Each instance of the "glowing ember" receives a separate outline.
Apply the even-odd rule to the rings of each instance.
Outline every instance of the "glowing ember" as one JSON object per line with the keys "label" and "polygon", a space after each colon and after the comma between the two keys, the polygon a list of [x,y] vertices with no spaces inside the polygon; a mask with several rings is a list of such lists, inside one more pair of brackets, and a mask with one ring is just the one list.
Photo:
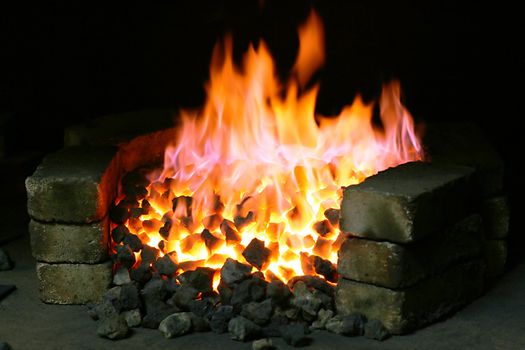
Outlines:
{"label": "glowing ember", "polygon": [[[146,197],[139,202],[144,209],[142,214],[128,220],[125,225],[147,245],[163,248],[161,254],[172,252],[171,256],[178,261],[179,272],[199,266],[220,268],[228,257],[259,267],[268,279],[277,277],[285,281],[296,275],[315,274],[314,263],[336,262],[339,244],[338,211],[342,187],[358,183],[381,170],[421,158],[421,150],[409,112],[401,104],[399,83],[385,85],[379,102],[382,129],[372,126],[372,104],[365,104],[359,96],[336,117],[328,118],[314,115],[318,85],[306,90],[307,82],[324,61],[323,27],[318,16],[312,12],[306,24],[299,29],[300,47],[291,80],[283,85],[277,80],[273,61],[264,43],[260,43],[257,48],[250,47],[244,58],[242,69],[235,67],[232,58],[232,44],[229,38],[215,48],[211,68],[207,102],[200,112],[182,111],[183,124],[173,145],[166,149],[164,168],[151,174]],[[219,282],[216,273],[214,287]]]}

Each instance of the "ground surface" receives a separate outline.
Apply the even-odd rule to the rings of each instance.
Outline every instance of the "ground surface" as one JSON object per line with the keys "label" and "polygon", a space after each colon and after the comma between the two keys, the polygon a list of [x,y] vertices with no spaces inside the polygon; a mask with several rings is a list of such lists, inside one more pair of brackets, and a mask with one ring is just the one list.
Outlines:
{"label": "ground surface", "polygon": [[[1,247],[10,254],[16,265],[13,270],[0,272],[0,284],[16,284],[17,290],[0,302],[0,341],[7,341],[15,350],[32,349],[127,349],[182,349],[186,350],[227,349],[251,349],[251,343],[243,343],[230,340],[227,335],[217,335],[213,333],[197,333],[174,339],[164,339],[158,330],[135,329],[133,335],[127,339],[115,342],[100,338],[95,333],[97,324],[88,317],[85,306],[62,306],[45,304],[39,301],[34,259],[31,257],[27,233]],[[521,263],[505,274],[488,293],[450,318],[409,335],[393,337],[383,342],[378,342],[361,337],[351,338],[339,336],[324,331],[312,333],[312,343],[306,349],[489,349],[525,349],[525,263]],[[273,340],[280,350],[290,348],[280,339]]]}

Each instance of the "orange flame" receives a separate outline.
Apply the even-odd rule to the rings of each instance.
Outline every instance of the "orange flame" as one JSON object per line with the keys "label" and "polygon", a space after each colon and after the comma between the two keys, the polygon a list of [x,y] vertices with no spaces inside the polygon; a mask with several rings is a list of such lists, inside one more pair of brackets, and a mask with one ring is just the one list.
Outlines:
{"label": "orange flame", "polygon": [[[420,142],[415,134],[412,117],[400,102],[400,86],[396,82],[385,85],[379,103],[383,129],[375,128],[372,123],[372,104],[365,104],[359,96],[336,117],[321,117],[314,114],[318,85],[299,93],[324,60],[323,26],[319,18],[313,11],[305,25],[299,29],[300,47],[291,80],[283,86],[277,79],[273,60],[264,42],[247,50],[241,70],[233,64],[231,39],[227,38],[215,47],[207,90],[208,98],[202,111],[182,111],[183,124],[173,145],[166,148],[163,172],[153,175],[147,198],[154,210],[142,218],[157,222],[167,215],[174,219],[164,251],[176,251],[179,262],[194,261],[190,265],[220,268],[228,256],[245,263],[242,251],[256,237],[271,249],[270,261],[262,269],[266,276],[276,276],[286,281],[293,276],[306,273],[301,265],[301,253],[317,255],[336,264],[338,246],[338,227],[330,227],[323,237],[313,227],[324,219],[325,209],[340,207],[341,187],[358,183],[381,170],[422,157]],[[154,246],[163,239],[156,230],[133,228],[128,224],[132,232],[140,234],[143,229],[148,235],[145,243]],[[184,222],[190,208],[180,200],[174,210],[171,201],[178,196],[192,196],[191,210],[192,223]],[[206,225],[209,230],[210,245],[204,244],[200,234]],[[165,179],[171,179],[168,195],[164,194]],[[238,218],[249,218],[242,223]]]}

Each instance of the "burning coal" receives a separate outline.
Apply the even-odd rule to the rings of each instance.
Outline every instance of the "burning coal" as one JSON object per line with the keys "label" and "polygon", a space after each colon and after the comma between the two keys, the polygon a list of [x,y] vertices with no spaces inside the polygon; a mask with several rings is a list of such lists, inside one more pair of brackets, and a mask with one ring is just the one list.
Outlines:
{"label": "burning coal", "polygon": [[[123,179],[123,192],[116,205],[112,219],[120,225],[113,229],[114,243],[127,239],[126,250],[116,245],[115,250],[134,270],[150,265],[141,247],[156,247],[152,252],[172,264],[171,275],[178,274],[196,267],[222,268],[228,257],[261,270],[267,280],[280,279],[285,282],[295,276],[307,274],[322,275],[328,281],[336,281],[335,265],[339,246],[343,238],[338,227],[341,187],[358,183],[384,169],[422,158],[421,144],[415,134],[412,117],[400,102],[400,85],[395,82],[384,85],[379,102],[382,129],[374,127],[372,120],[373,104],[365,104],[359,96],[336,117],[325,117],[314,114],[319,85],[308,87],[312,76],[324,61],[323,26],[314,12],[299,30],[300,48],[290,79],[283,83],[277,79],[273,60],[264,42],[248,49],[241,67],[235,67],[232,58],[232,42],[229,37],[215,47],[212,61],[205,105],[200,111],[181,111],[183,123],[173,144],[166,149],[163,169],[147,173],[147,178],[131,174]],[[219,274],[215,272],[214,287],[219,284]]]}

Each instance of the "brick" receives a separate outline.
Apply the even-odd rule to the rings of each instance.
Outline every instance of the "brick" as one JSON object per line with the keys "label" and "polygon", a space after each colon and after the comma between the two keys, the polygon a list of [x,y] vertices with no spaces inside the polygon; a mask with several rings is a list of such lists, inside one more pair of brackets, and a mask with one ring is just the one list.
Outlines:
{"label": "brick", "polygon": [[432,236],[409,245],[403,245],[394,243],[374,241],[358,238],[351,238],[346,240],[339,250],[338,271],[342,277],[353,280],[395,289],[410,286],[430,275],[438,274],[457,261],[480,256],[482,251],[481,242],[481,219],[479,215],[472,215],[454,226],[438,238]]}
{"label": "brick", "polygon": [[107,214],[108,208],[116,194],[117,182],[119,174],[118,157],[116,157],[117,148],[110,146],[76,146],[65,148],[55,153],[46,156],[33,175],[26,179],[26,187],[28,198],[28,210],[30,217],[43,222],[87,223],[101,220]]}
{"label": "brick", "polygon": [[507,197],[505,195],[493,198],[487,199],[482,202],[481,210],[485,227],[485,235],[491,239],[499,239],[507,237],[509,230],[510,215]]}
{"label": "brick", "polygon": [[502,193],[504,179],[504,163],[500,156],[495,150],[490,143],[479,126],[471,122],[445,122],[443,123],[432,123],[427,125],[423,142],[426,146],[427,152],[432,162],[446,163],[470,166],[477,170],[472,178],[485,198]]}
{"label": "brick", "polygon": [[408,163],[386,170],[368,178],[362,183],[345,188],[341,208],[341,227],[343,231],[360,237],[402,243],[412,242],[434,233],[438,233],[463,217],[471,210],[471,189],[469,179],[473,171],[471,168],[446,164],[434,164],[419,162]]}
{"label": "brick", "polygon": [[82,304],[99,301],[105,292],[110,286],[112,278],[112,266],[110,261],[99,264],[52,264],[37,262],[37,274],[39,285],[40,297],[43,302],[57,304]]}
{"label": "brick", "polygon": [[108,223],[106,218],[102,221],[83,225],[48,223],[43,223],[33,220],[30,221],[29,228],[33,256],[39,261],[51,263],[86,263],[90,264],[97,263],[107,260],[108,256]]}
{"label": "brick", "polygon": [[486,277],[489,279],[493,279],[500,276],[504,271],[507,258],[508,250],[508,244],[506,240],[486,240],[484,243],[484,256],[487,267],[486,270]]}
{"label": "brick", "polygon": [[481,294],[483,290],[483,282],[484,266],[482,260],[476,260],[451,267],[442,274],[430,277],[409,288],[396,290],[340,278],[336,291],[336,305],[338,313],[346,315],[356,312],[364,314],[368,319],[379,319],[392,334],[404,334],[430,323],[458,309]]}

